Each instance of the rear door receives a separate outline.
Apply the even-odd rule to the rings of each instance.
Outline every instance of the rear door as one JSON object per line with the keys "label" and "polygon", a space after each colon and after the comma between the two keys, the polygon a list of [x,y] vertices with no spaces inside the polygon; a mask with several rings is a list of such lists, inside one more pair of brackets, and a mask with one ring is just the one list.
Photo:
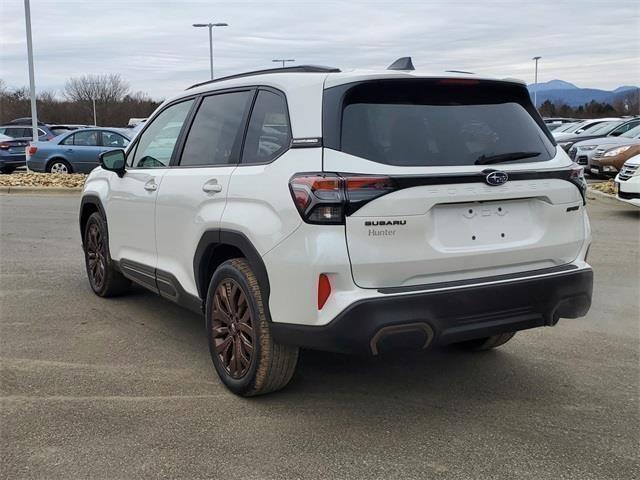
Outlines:
{"label": "rear door", "polygon": [[225,207],[230,177],[238,163],[247,116],[254,94],[253,89],[241,89],[206,96],[199,100],[190,128],[185,133],[184,145],[174,164],[165,175],[159,190],[156,214],[158,264],[158,285],[161,294],[171,297],[177,295],[171,280],[166,278],[165,272],[170,272],[187,292],[197,295],[193,271],[193,259],[199,241],[206,230],[218,228]]}
{"label": "rear door", "polygon": [[567,180],[570,161],[563,152],[555,147],[542,121],[534,111],[525,88],[517,84],[454,79],[380,80],[325,89],[323,138],[325,171],[382,176],[388,192],[362,205],[346,217],[346,236],[354,281],[364,288],[401,287],[485,277],[547,268],[570,263],[578,254],[585,237],[580,190]]}

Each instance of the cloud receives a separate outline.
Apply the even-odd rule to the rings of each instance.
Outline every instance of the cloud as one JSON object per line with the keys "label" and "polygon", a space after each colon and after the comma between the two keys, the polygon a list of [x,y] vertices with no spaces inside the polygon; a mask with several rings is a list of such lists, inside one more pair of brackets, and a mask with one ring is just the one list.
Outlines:
{"label": "cloud", "polygon": [[[343,68],[384,68],[399,56],[411,55],[417,68],[435,72],[450,69],[464,69],[484,74],[533,79],[533,55],[541,55],[539,81],[560,78],[584,87],[612,89],[620,85],[640,83],[640,36],[640,4],[634,1],[603,2],[588,0],[577,2],[547,1],[460,1],[262,1],[213,2],[209,1],[116,1],[102,2],[41,0],[32,4],[32,15],[37,89],[61,89],[67,78],[88,73],[119,73],[131,83],[132,89],[145,91],[156,97],[165,97],[193,83],[207,79],[209,66],[207,30],[192,28],[192,22],[225,21],[231,26],[214,30],[216,76],[275,66],[272,58],[295,58],[298,63],[326,64]],[[28,84],[23,0],[2,0],[2,18],[6,20],[0,33],[0,77],[14,87]]]}

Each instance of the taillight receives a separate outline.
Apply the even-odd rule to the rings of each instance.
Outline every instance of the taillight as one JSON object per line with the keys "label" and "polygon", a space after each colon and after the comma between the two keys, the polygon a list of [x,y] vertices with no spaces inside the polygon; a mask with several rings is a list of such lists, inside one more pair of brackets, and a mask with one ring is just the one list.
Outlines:
{"label": "taillight", "polygon": [[37,147],[32,145],[29,145],[26,149],[26,154],[29,155],[34,155],[37,151]]}
{"label": "taillight", "polygon": [[350,215],[368,202],[380,196],[395,190],[395,185],[392,179],[388,177],[367,175],[350,175],[331,173],[311,173],[307,174],[296,174],[290,181],[289,185],[294,202],[301,216],[307,223],[318,224],[343,224],[345,215]]}
{"label": "taillight", "polygon": [[7,149],[11,148],[11,145],[7,143],[0,143],[0,149],[5,150],[9,150]]}
{"label": "taillight", "polygon": [[583,200],[583,205],[586,205],[586,194],[588,186],[586,180],[584,176],[584,168],[574,162],[569,169],[570,170],[569,177],[569,181],[575,185],[579,190]]}

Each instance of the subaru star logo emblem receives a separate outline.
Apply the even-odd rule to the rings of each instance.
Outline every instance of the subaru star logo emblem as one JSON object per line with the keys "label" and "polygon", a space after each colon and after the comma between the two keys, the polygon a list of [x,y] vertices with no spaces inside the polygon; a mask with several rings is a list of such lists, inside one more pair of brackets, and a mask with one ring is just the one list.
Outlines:
{"label": "subaru star logo emblem", "polygon": [[503,184],[507,182],[508,178],[508,173],[501,171],[495,171],[486,175],[485,180],[488,185],[494,186],[498,186]]}

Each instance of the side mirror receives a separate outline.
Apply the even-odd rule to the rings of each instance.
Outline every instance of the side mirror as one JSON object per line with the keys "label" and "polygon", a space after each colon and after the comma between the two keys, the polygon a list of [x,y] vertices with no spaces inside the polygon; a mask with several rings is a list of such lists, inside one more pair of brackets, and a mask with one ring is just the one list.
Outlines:
{"label": "side mirror", "polygon": [[122,149],[116,149],[101,153],[99,156],[101,166],[105,169],[111,171],[115,172],[119,177],[123,177],[125,171],[125,151]]}

